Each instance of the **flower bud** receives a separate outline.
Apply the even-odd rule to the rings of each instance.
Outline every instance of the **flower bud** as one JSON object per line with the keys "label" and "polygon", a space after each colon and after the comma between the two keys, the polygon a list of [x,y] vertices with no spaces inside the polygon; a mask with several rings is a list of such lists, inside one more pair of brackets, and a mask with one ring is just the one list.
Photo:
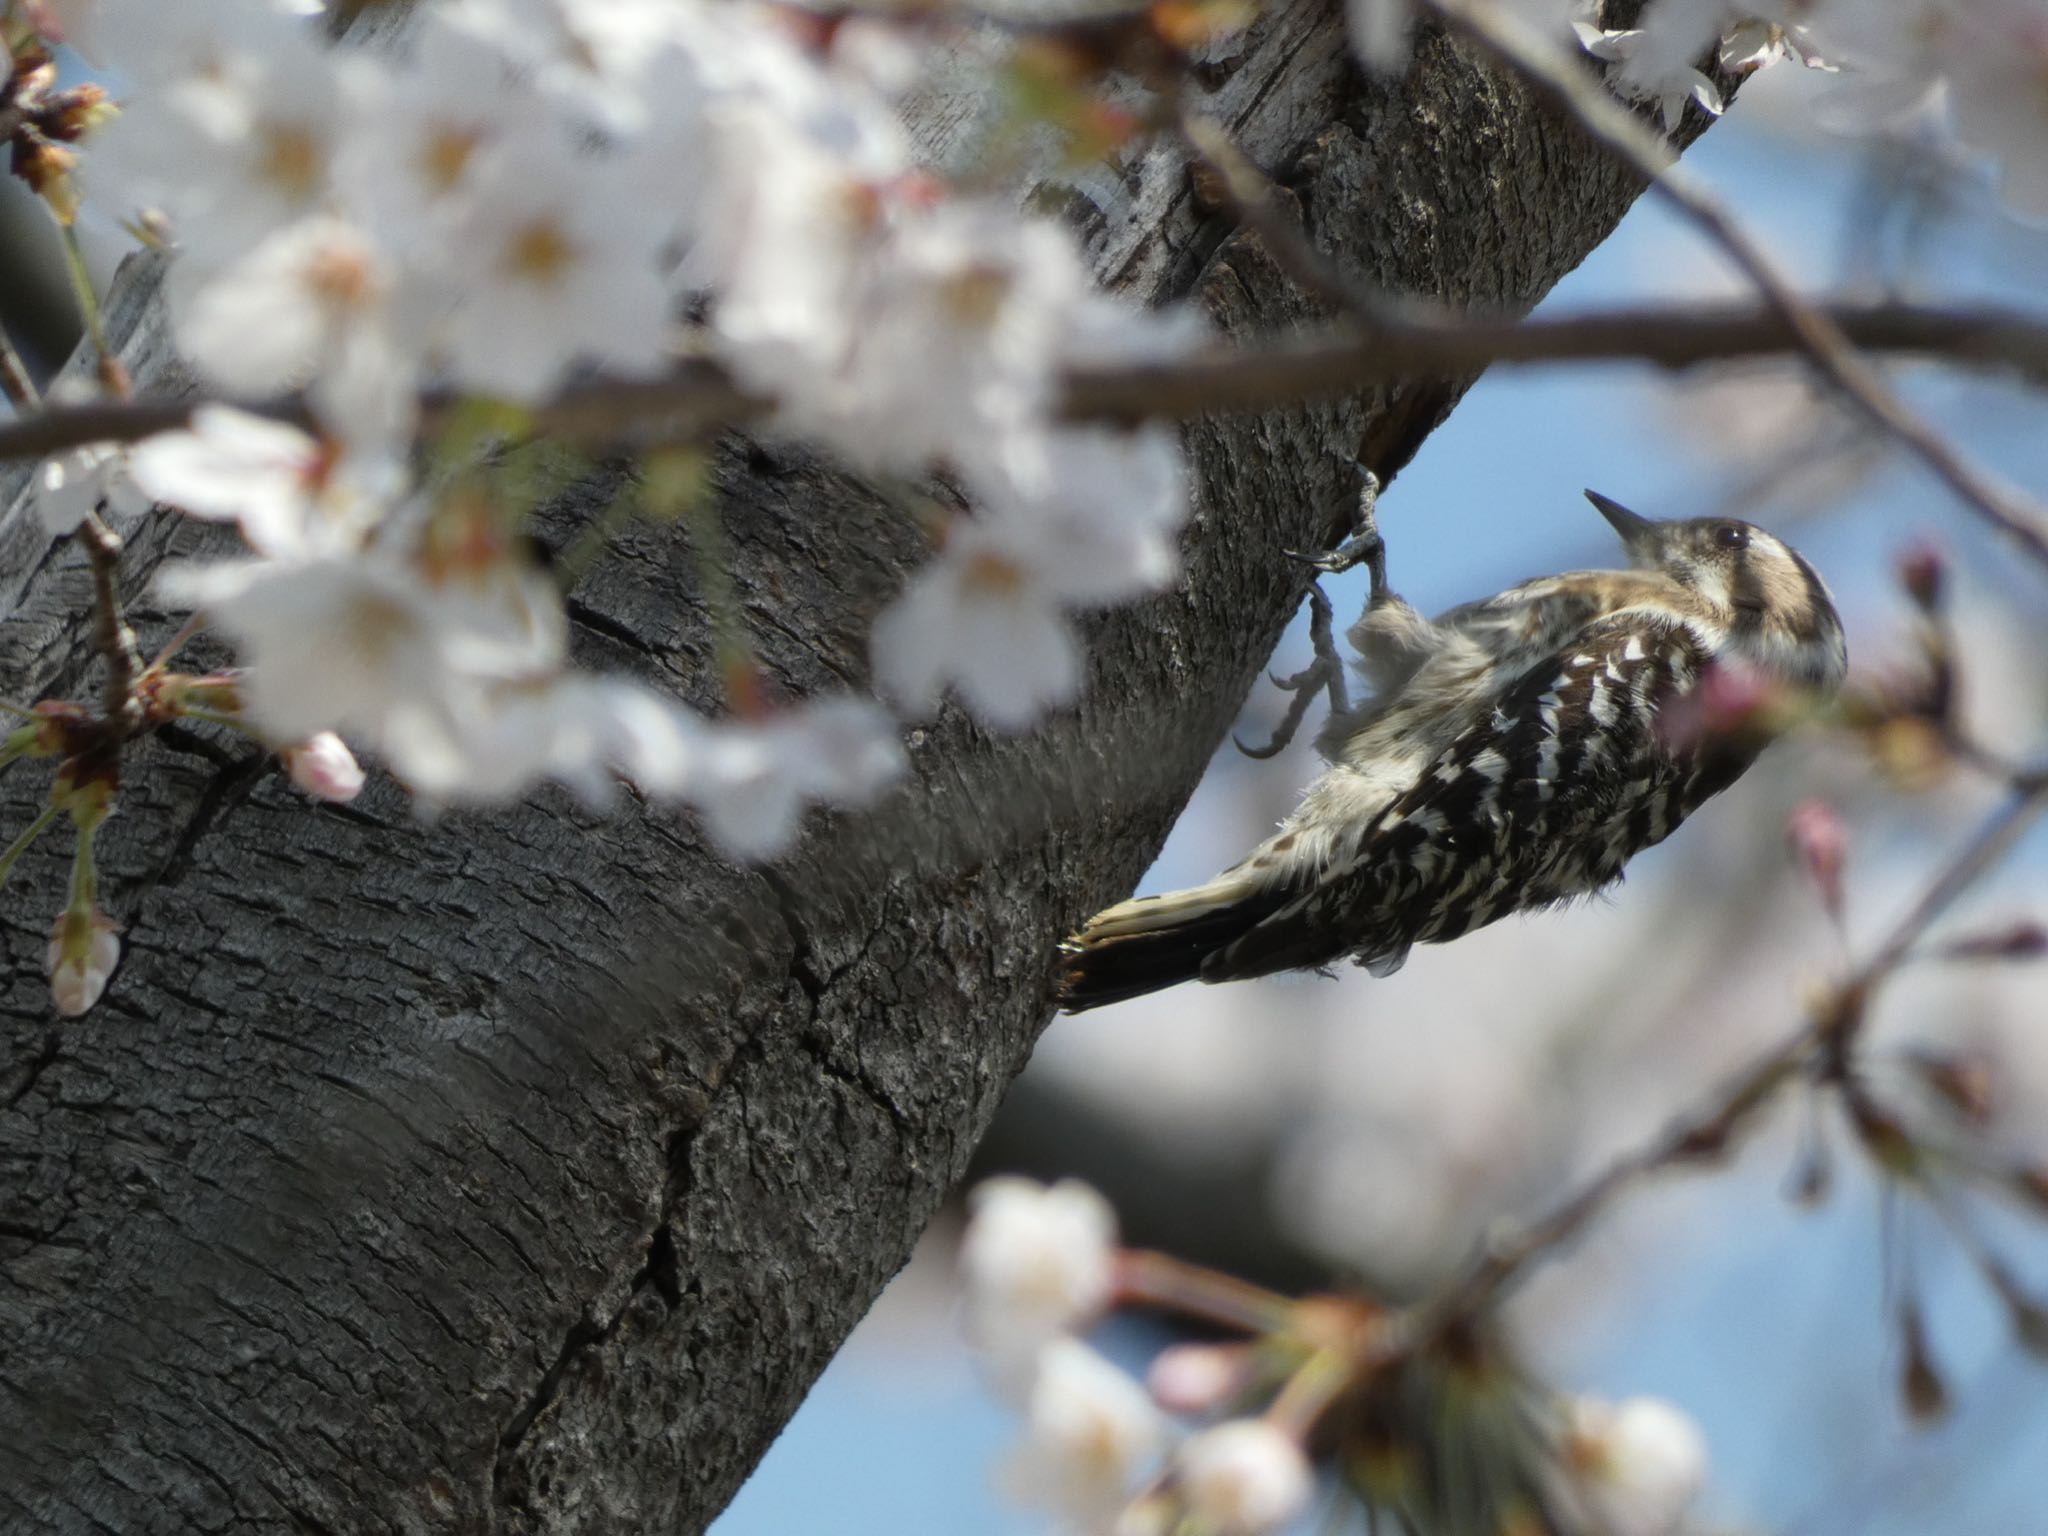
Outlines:
{"label": "flower bud", "polygon": [[306,792],[321,800],[344,803],[355,798],[364,786],[366,776],[349,748],[333,731],[323,731],[298,744],[281,749],[279,754],[293,783]]}
{"label": "flower bud", "polygon": [[978,1342],[999,1359],[1018,1356],[1086,1322],[1109,1303],[1114,1279],[1116,1219],[1107,1201],[1089,1186],[1068,1179],[1048,1187],[1024,1178],[1006,1177],[988,1180],[969,1195],[971,1217],[962,1242],[959,1262],[966,1288],[971,1328]]}
{"label": "flower bud", "polygon": [[114,922],[98,910],[73,908],[61,913],[52,929],[46,960],[53,1001],[59,1013],[70,1018],[84,1014],[99,999],[120,957],[120,944]]}
{"label": "flower bud", "polygon": [[1897,564],[1897,571],[1901,584],[1915,605],[1930,616],[1939,609],[1945,584],[1946,559],[1934,545],[1923,541],[1914,543],[1901,554]]}
{"label": "flower bud", "polygon": [[1904,1356],[1900,1380],[1901,1397],[1909,1415],[1916,1422],[1924,1425],[1936,1422],[1947,1414],[1951,1402],[1946,1385],[1933,1358],[1917,1298],[1912,1298],[1900,1310],[1900,1330]]}
{"label": "flower bud", "polygon": [[1220,1536],[1254,1536],[1286,1526],[1306,1509],[1313,1492],[1313,1475],[1299,1443],[1281,1429],[1263,1420],[1229,1421],[1192,1436],[1180,1449],[1178,1486],[1189,1513],[1199,1529]]}
{"label": "flower bud", "polygon": [[1695,688],[1673,700],[1657,717],[1657,731],[1663,742],[1674,750],[1688,749],[1728,738],[1741,738],[1768,731],[1782,701],[1769,680],[1748,667],[1724,662],[1709,663]]}
{"label": "flower bud", "polygon": [[1820,800],[1807,800],[1794,809],[1787,821],[1787,841],[1807,877],[1813,882],[1830,917],[1841,918],[1843,894],[1842,879],[1848,845],[1847,832],[1835,810]]}
{"label": "flower bud", "polygon": [[1145,1380],[1155,1402],[1171,1412],[1194,1415],[1216,1412],[1247,1386],[1254,1366],[1248,1346],[1234,1344],[1181,1343],[1169,1346],[1155,1358]]}
{"label": "flower bud", "polygon": [[1039,1353],[1026,1403],[1027,1437],[1006,1468],[1005,1484],[1017,1499],[1066,1514],[1085,1528],[1099,1529],[1128,1503],[1140,1480],[1165,1445],[1166,1423],[1133,1377],[1084,1344],[1069,1338],[1058,1338]]}
{"label": "flower bud", "polygon": [[1704,1480],[1707,1457],[1705,1442],[1691,1418],[1667,1401],[1637,1397],[1617,1404],[1582,1398],[1568,1404],[1565,1434],[1561,1450],[1571,1501],[1584,1509],[1593,1528],[1617,1536],[1668,1536],[1681,1528]]}

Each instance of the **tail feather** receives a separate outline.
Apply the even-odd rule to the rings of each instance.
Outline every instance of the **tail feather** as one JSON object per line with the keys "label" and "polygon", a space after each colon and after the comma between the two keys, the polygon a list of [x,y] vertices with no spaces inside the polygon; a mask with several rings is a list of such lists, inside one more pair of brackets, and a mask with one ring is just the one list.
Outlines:
{"label": "tail feather", "polygon": [[1156,991],[1199,976],[1207,958],[1225,948],[1289,900],[1286,890],[1257,884],[1240,870],[1187,890],[1131,900],[1106,909],[1063,944],[1058,1000],[1065,1011],[1077,1012]]}

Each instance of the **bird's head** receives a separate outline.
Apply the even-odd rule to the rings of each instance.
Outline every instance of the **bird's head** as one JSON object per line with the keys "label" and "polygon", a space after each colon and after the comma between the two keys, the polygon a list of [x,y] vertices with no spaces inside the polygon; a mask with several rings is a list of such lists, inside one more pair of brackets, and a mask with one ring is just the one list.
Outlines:
{"label": "bird's head", "polygon": [[1789,680],[1831,693],[1846,675],[1846,648],[1841,624],[1828,588],[1804,557],[1770,533],[1750,523],[1726,518],[1662,521],[1645,518],[1605,496],[1588,490],[1585,494],[1620,536],[1634,568],[1662,573],[1701,602],[1727,631],[1730,650],[1752,664]]}

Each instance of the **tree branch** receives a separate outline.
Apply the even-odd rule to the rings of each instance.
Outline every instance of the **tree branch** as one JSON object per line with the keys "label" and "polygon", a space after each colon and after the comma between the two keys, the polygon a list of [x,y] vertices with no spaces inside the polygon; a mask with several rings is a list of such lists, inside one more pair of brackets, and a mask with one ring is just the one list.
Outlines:
{"label": "tree branch", "polygon": [[[1375,311],[1369,322],[1213,349],[1166,362],[1076,369],[1062,383],[1063,410],[1070,419],[1123,422],[1194,418],[1216,412],[1255,411],[1355,394],[1373,386],[1422,379],[1460,379],[1484,369],[1634,361],[1676,371],[1709,364],[1782,358],[1803,353],[1802,339],[1779,311],[1766,305],[1637,306],[1534,319],[1444,315],[1415,304]],[[771,413],[773,403],[741,388],[714,362],[697,358],[654,380],[596,379],[571,387],[531,418],[535,434],[596,446],[650,446],[699,439],[722,427],[748,425]],[[2048,384],[2048,320],[2007,308],[1954,308],[1895,302],[1815,303],[1857,348],[1973,368],[2007,370],[2037,384]],[[52,406],[0,424],[0,460],[42,457],[94,442],[132,442],[186,425],[207,396]],[[220,402],[310,426],[303,401]],[[459,402],[441,395],[425,401],[421,430],[431,432]]]}
{"label": "tree branch", "polygon": [[2031,774],[2017,781],[2013,795],[1940,871],[1867,960],[1833,988],[1828,1000],[1804,1023],[1696,1107],[1681,1114],[1650,1143],[1620,1158],[1542,1218],[1487,1247],[1461,1279],[1419,1308],[1415,1339],[1432,1339],[1481,1315],[1533,1268],[1574,1241],[1632,1187],[1659,1171],[1721,1155],[1754,1115],[1810,1065],[1822,1078],[1841,1074],[1875,993],[1909,958],[1916,944],[1955,901],[2008,857],[2030,824],[2048,808],[2048,781]]}

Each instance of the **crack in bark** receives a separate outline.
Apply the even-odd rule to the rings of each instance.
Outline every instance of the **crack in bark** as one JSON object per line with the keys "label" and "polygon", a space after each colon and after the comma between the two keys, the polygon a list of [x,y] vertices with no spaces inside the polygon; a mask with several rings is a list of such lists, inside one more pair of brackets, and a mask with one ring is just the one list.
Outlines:
{"label": "crack in bark", "polygon": [[586,1312],[566,1331],[556,1356],[531,1393],[500,1431],[490,1482],[490,1512],[494,1524],[502,1513],[524,1501],[504,1488],[515,1459],[529,1432],[560,1394],[569,1372],[581,1357],[611,1341],[630,1314],[639,1295],[652,1289],[671,1315],[681,1308],[686,1295],[698,1291],[694,1277],[686,1288],[675,1233],[694,1183],[689,1154],[705,1117],[701,1117],[667,1135],[663,1150],[666,1173],[656,1221],[649,1233],[643,1263],[628,1281],[626,1294],[609,1319],[599,1323]]}
{"label": "crack in bark", "polygon": [[61,1044],[61,1032],[53,1029],[45,1033],[36,1053],[24,1064],[20,1081],[9,1091],[3,1107],[12,1111],[36,1087],[46,1070],[59,1059]]}

